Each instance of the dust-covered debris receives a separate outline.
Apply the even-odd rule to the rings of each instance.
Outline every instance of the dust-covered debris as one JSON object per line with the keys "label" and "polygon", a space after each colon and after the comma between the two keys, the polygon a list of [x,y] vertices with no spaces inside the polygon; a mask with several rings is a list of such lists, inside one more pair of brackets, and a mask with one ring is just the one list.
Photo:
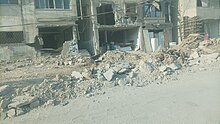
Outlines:
{"label": "dust-covered debris", "polygon": [[[28,59],[15,62],[1,62],[0,64],[5,65],[3,72],[11,73],[16,70],[26,68],[35,70],[40,68],[42,72],[50,68],[64,70],[68,68],[73,67],[69,73],[56,73],[52,76],[44,76],[44,80],[41,82],[32,83],[24,86],[21,85],[17,86],[13,86],[13,84],[0,85],[0,96],[1,114],[2,118],[19,116],[28,112],[38,107],[46,107],[52,105],[67,105],[69,99],[73,99],[79,97],[91,97],[97,95],[105,94],[104,87],[111,88],[118,86],[128,86],[143,87],[154,83],[155,85],[162,84],[170,80],[177,80],[177,75],[184,69],[191,71],[194,71],[189,69],[195,65],[206,65],[218,61],[220,57],[219,53],[220,39],[212,39],[207,41],[203,41],[200,35],[191,35],[175,47],[165,50],[166,49],[157,50],[157,52],[151,54],[129,51],[130,52],[113,51],[109,51],[102,55],[95,61],[88,56],[84,57],[79,55],[65,58],[58,56],[43,57],[38,59]],[[78,69],[74,68],[77,64]],[[27,62],[29,64],[23,64]],[[205,70],[202,67],[201,70]]]}

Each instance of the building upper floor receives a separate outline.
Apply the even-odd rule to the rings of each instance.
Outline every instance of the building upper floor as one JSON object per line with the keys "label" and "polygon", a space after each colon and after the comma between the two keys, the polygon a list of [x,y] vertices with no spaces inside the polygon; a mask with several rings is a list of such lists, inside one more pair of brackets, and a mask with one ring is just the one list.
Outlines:
{"label": "building upper floor", "polygon": [[191,17],[198,16],[202,19],[220,19],[220,0],[179,0],[179,12],[182,17],[187,16]]}
{"label": "building upper floor", "polygon": [[162,23],[169,23],[171,20],[171,13],[170,9],[171,7],[171,0],[88,0],[86,1],[82,1],[82,12],[78,14],[81,15],[85,16],[92,15],[97,15],[97,23],[101,25],[109,25],[122,24],[129,23],[127,24],[132,24],[140,22],[153,23],[157,22]]}
{"label": "building upper floor", "polygon": [[[0,25],[8,24],[7,23],[8,18],[9,20],[13,18],[15,22],[16,21],[20,22],[17,20],[23,20],[20,18],[24,18],[28,16],[32,16],[32,18],[35,18],[37,22],[38,21],[49,20],[47,21],[53,20],[57,20],[65,18],[74,19],[77,17],[77,11],[76,0],[0,0],[0,18],[1,16]],[[12,20],[8,22],[8,23],[13,24],[17,24],[15,23],[11,23],[13,22]]]}

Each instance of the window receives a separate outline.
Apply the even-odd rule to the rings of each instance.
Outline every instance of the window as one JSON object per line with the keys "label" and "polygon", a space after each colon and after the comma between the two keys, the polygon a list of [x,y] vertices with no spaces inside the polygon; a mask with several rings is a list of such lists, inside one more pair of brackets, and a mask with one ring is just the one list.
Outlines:
{"label": "window", "polygon": [[201,0],[197,0],[197,7],[202,7],[202,1]]}
{"label": "window", "polygon": [[0,4],[18,4],[18,0],[0,0]]}
{"label": "window", "polygon": [[40,9],[70,9],[70,0],[35,0],[35,8]]}
{"label": "window", "polygon": [[136,3],[126,3],[126,14],[136,14],[137,12],[137,7],[136,9],[137,5]]}
{"label": "window", "polygon": [[[148,17],[161,17],[161,6],[159,2],[151,2],[153,3],[148,2],[144,5],[143,9],[144,7],[144,15]],[[165,6],[168,7],[168,5]]]}

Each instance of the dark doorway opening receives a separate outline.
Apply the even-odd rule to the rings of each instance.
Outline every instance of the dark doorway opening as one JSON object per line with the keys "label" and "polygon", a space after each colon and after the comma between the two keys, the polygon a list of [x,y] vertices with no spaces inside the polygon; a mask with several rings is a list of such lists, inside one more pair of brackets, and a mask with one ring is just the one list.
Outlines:
{"label": "dark doorway opening", "polygon": [[65,41],[69,41],[72,40],[73,37],[72,32],[72,26],[65,26],[61,27],[43,27],[39,28],[39,34],[42,38],[44,43],[43,48],[51,48],[56,49],[60,47],[62,47],[62,46]]}
{"label": "dark doorway opening", "polygon": [[138,35],[138,31],[135,27],[135,29],[126,29],[112,30],[114,29],[106,30],[99,30],[99,44],[102,50],[102,52],[106,52],[108,50],[115,50],[115,49],[130,46],[133,50],[135,46],[136,41],[137,42]]}
{"label": "dark doorway opening", "polygon": [[113,11],[112,4],[103,4],[99,7],[97,7],[97,15],[98,13],[97,19],[99,24],[102,25],[115,25],[115,21]]}

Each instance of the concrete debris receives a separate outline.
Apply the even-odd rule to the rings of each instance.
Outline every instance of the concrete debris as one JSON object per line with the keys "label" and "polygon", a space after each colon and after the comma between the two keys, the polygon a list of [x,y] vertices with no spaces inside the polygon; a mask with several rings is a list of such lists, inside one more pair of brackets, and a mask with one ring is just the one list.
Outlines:
{"label": "concrete debris", "polygon": [[[51,76],[47,76],[40,81],[22,86],[18,87],[9,85],[0,86],[0,105],[2,111],[1,116],[5,116],[12,117],[20,115],[38,107],[44,106],[44,107],[52,105],[60,105],[64,106],[68,104],[68,100],[83,96],[88,97],[88,98],[97,95],[104,94],[103,87],[130,86],[143,87],[154,83],[159,84],[171,80],[175,80],[178,74],[183,68],[187,68],[194,65],[203,64],[205,65],[211,62],[218,61],[220,49],[212,44],[220,45],[220,43],[215,43],[219,40],[206,41],[206,42],[201,41],[199,35],[190,35],[189,37],[179,44],[167,50],[163,49],[158,50],[156,53],[148,54],[135,51],[124,52],[116,50],[107,52],[98,58],[98,61],[93,61],[85,50],[85,57],[75,53],[71,47],[71,49],[74,53],[68,54],[69,48],[63,48],[63,55],[66,57],[59,56],[51,57],[46,57],[41,60],[35,60],[36,64],[30,60],[17,61],[13,62],[7,62],[7,64],[14,66],[6,67],[2,66],[4,71],[8,72],[15,71],[19,65],[22,68],[34,66],[34,69],[38,68],[42,69],[59,68],[63,69],[66,65],[68,69],[68,73],[61,73]],[[74,70],[68,68],[73,66],[75,71]],[[10,69],[10,67],[16,67],[15,69]],[[76,64],[79,68],[75,68]],[[206,49],[213,49],[209,51]],[[26,65],[23,63],[29,63]]]}
{"label": "concrete debris", "polygon": [[73,71],[71,75],[71,76],[76,78],[77,79],[82,79],[83,77],[83,75],[79,72]]}
{"label": "concrete debris", "polygon": [[12,93],[12,89],[13,91],[12,87],[11,87],[8,85],[4,85],[0,87],[0,97],[8,95],[11,95]]}
{"label": "concrete debris", "polygon": [[171,68],[173,70],[177,70],[181,69],[182,65],[178,63],[173,63],[167,66],[167,67]]}
{"label": "concrete debris", "polygon": [[39,99],[35,97],[25,96],[18,96],[14,98],[13,98],[11,102],[8,106],[9,109],[14,108],[19,108],[24,106],[29,105],[34,102],[38,100]]}
{"label": "concrete debris", "polygon": [[103,74],[104,76],[107,81],[111,81],[113,78],[115,73],[113,69],[110,69]]}
{"label": "concrete debris", "polygon": [[148,62],[146,62],[142,60],[141,60],[139,64],[139,69],[142,73],[146,73],[149,74],[153,72],[154,70],[154,68],[152,64]]}
{"label": "concrete debris", "polygon": [[196,59],[200,57],[197,51],[195,51],[190,55],[189,59]]}
{"label": "concrete debris", "polygon": [[10,119],[11,118],[16,116],[16,110],[14,109],[9,109],[11,110],[7,111],[7,115]]}
{"label": "concrete debris", "polygon": [[11,101],[8,99],[3,99],[2,101],[1,99],[0,105],[2,109],[3,109],[7,108]]}
{"label": "concrete debris", "polygon": [[166,71],[167,67],[168,66],[163,65],[159,67],[159,71],[162,72]]}

